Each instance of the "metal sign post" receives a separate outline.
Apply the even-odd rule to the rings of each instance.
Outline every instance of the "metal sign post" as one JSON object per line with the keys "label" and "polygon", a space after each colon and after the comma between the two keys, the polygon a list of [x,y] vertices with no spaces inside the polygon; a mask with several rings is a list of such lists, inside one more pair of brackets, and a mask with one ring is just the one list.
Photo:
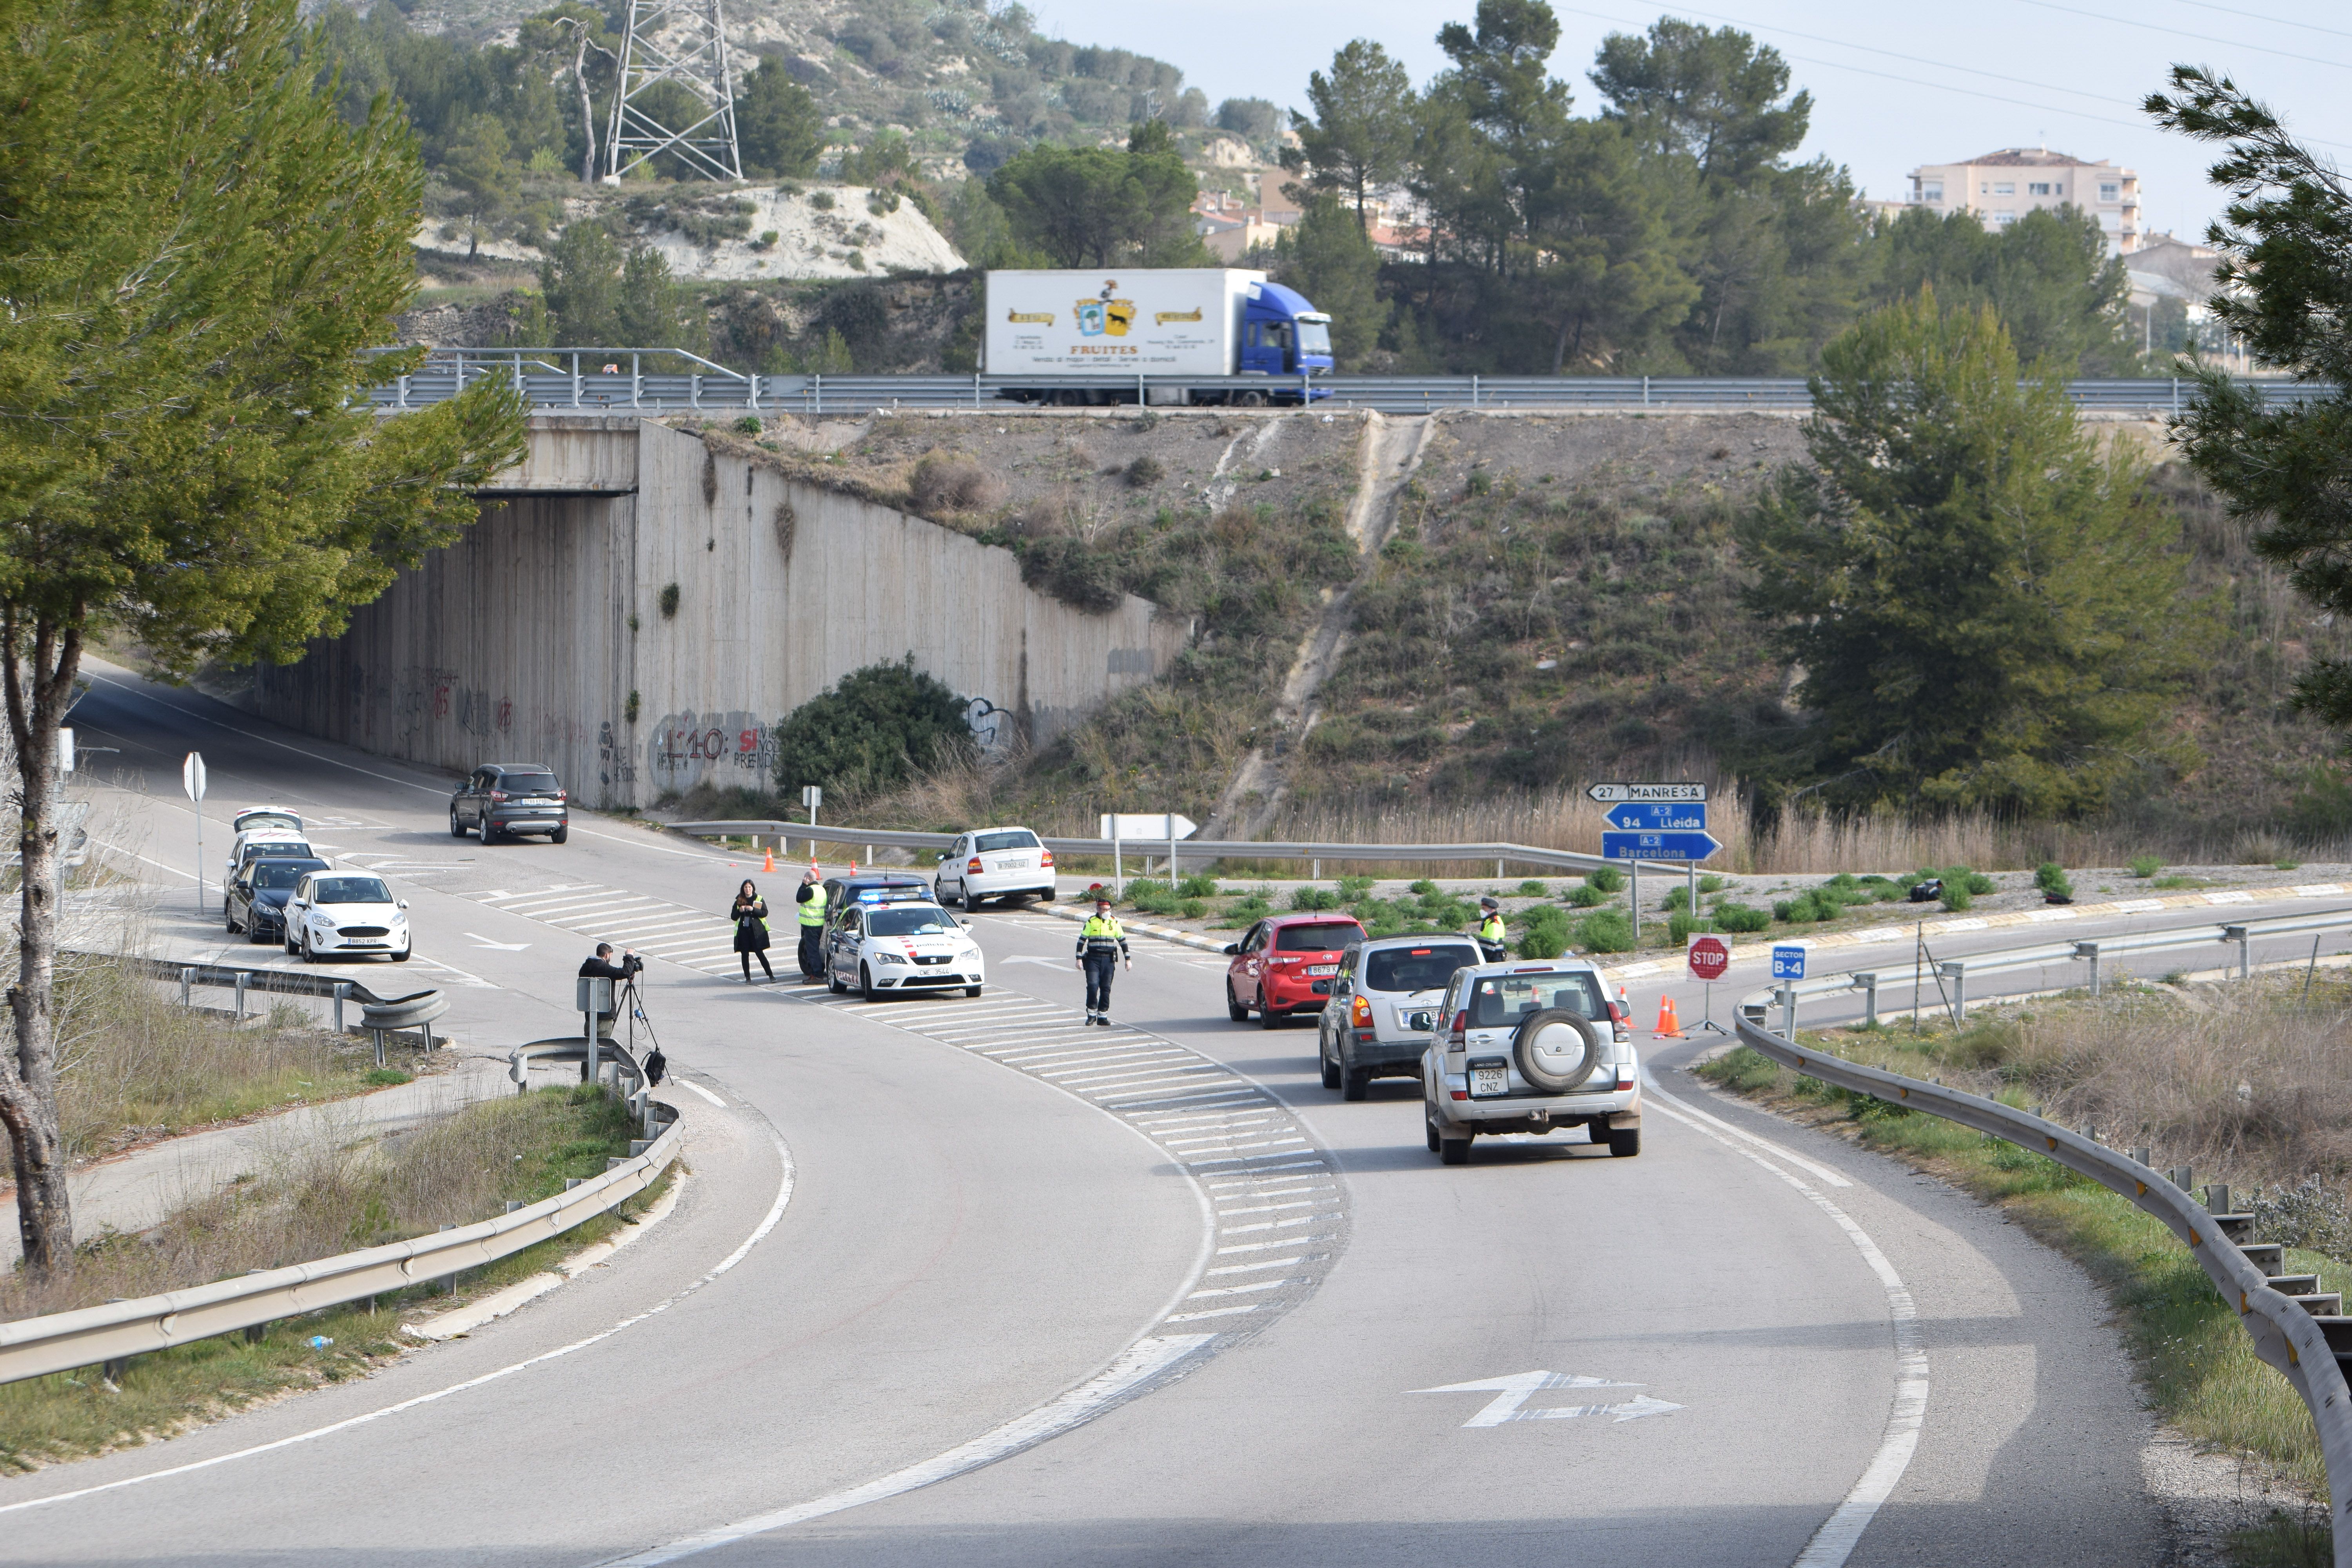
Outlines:
{"label": "metal sign post", "polygon": [[196,893],[197,912],[201,916],[207,914],[204,892],[201,804],[205,796],[206,785],[205,766],[200,753],[192,751],[184,761],[183,776],[184,791],[197,808],[195,813]]}
{"label": "metal sign post", "polygon": [[[809,812],[809,825],[813,830],[818,826],[817,813],[822,801],[822,790],[820,785],[804,785],[802,794],[803,803]],[[817,840],[812,835],[811,843],[811,858],[813,862],[817,858]]]}

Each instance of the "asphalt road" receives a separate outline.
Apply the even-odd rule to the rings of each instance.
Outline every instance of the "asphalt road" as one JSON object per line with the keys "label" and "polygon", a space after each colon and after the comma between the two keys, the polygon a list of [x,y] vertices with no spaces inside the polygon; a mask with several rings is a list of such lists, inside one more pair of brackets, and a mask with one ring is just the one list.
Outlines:
{"label": "asphalt road", "polygon": [[102,1458],[0,1482],[0,1563],[1269,1563],[1657,1562],[1811,1563],[2142,1564],[2163,1560],[2163,1528],[2140,1480],[2147,1421],[2087,1279],[1969,1199],[1884,1161],[1714,1096],[1675,1068],[1705,1041],[1658,1045],[1643,1154],[1627,1161],[1561,1138],[1480,1141],[1467,1168],[1442,1168],[1423,1146],[1416,1087],[1384,1079],[1354,1106],[1318,1087],[1311,1024],[1267,1032],[1224,1019],[1215,956],[1141,939],[1107,1032],[1080,1029],[1071,927],[1040,913],[981,913],[990,994],[864,1005],[795,983],[746,988],[735,976],[722,915],[743,861],[618,822],[579,818],[569,844],[485,847],[446,832],[446,777],[277,731],[211,702],[103,671],[75,719],[94,776],[111,775],[92,826],[158,891],[146,940],[175,953],[221,947],[217,916],[194,913],[191,808],[177,790],[180,756],[202,748],[211,766],[205,875],[216,879],[230,810],[269,798],[319,818],[332,853],[403,882],[420,955],[398,978],[453,986],[452,1034],[484,1046],[568,1031],[572,968],[594,935],[660,938],[648,1010],[686,1089],[693,1175],[676,1217],[589,1279],[376,1375]]}

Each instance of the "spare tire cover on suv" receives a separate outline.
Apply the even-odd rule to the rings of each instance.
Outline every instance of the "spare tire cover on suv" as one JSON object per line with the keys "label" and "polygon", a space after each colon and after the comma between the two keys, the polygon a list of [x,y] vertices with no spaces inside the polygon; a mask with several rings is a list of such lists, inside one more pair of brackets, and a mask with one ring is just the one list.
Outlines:
{"label": "spare tire cover on suv", "polygon": [[1545,1009],[1530,1015],[1518,1025],[1512,1040],[1513,1059],[1522,1077],[1534,1087],[1548,1093],[1565,1093],[1583,1082],[1599,1060],[1601,1046],[1598,1033],[1591,1022],[1578,1014],[1561,1009]]}

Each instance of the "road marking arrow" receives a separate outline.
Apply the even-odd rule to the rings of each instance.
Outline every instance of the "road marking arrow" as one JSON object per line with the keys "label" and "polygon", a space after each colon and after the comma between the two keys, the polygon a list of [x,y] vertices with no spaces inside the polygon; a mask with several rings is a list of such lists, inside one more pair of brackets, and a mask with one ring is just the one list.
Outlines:
{"label": "road marking arrow", "polygon": [[1489,1427],[1521,1420],[1563,1419],[1605,1414],[1619,1422],[1668,1413],[1685,1407],[1644,1395],[1612,1404],[1522,1409],[1528,1397],[1540,1391],[1570,1388],[1639,1387],[1614,1380],[1538,1370],[1516,1374],[1410,1392],[1420,1394],[1495,1392],[1497,1396],[1462,1425],[1465,1427]]}
{"label": "road marking arrow", "polygon": [[469,931],[462,933],[472,939],[480,947],[499,951],[519,952],[526,949],[531,944],[528,942],[519,943],[505,943],[489,939]]}

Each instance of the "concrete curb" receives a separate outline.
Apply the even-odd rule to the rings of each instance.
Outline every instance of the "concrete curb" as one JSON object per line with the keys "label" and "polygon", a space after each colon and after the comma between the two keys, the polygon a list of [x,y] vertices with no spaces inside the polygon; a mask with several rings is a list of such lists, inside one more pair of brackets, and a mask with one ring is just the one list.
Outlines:
{"label": "concrete curb", "polygon": [[536,1273],[465,1306],[401,1326],[400,1333],[436,1342],[466,1335],[474,1330],[514,1311],[530,1301],[558,1288],[604,1262],[666,1218],[673,1212],[688,1174],[682,1167],[677,1170],[668,1189],[636,1224],[604,1240],[593,1243],[559,1262],[552,1270]]}
{"label": "concrete curb", "polygon": [[[1149,935],[1160,940],[1222,955],[1226,944],[1173,928],[1142,923],[1122,921],[1123,929],[1130,932]],[[1040,911],[1056,918],[1081,923],[1090,916],[1090,912],[1048,905],[1035,906]]]}

